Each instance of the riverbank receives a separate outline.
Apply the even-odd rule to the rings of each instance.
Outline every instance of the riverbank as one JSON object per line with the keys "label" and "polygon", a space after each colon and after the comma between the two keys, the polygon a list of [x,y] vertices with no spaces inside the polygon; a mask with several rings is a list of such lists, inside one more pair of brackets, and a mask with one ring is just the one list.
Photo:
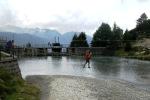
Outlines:
{"label": "riverbank", "polygon": [[29,84],[20,77],[20,76],[12,74],[5,70],[1,68],[0,69],[0,100],[39,100],[39,89],[35,86],[31,84]]}
{"label": "riverbank", "polygon": [[118,49],[120,50],[115,51],[115,55],[114,56],[128,58],[137,59],[141,60],[145,60],[150,61],[150,50],[142,48],[143,47],[135,47],[130,51],[125,51],[122,49]]}
{"label": "riverbank", "polygon": [[54,75],[53,75],[49,76],[30,76],[26,77],[26,80],[31,83],[37,84],[39,87],[41,91],[41,100],[149,100],[150,98],[150,92],[136,88],[127,82],[119,80],[99,80],[92,78],[83,77],[75,76]]}

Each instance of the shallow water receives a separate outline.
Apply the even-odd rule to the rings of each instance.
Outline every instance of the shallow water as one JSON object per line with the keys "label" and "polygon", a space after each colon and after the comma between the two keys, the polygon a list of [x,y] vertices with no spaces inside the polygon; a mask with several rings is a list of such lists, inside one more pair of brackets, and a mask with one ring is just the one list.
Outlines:
{"label": "shallow water", "polygon": [[83,58],[81,57],[53,57],[49,56],[51,57],[30,58],[24,58],[20,60],[19,61],[19,66],[21,70],[22,75],[24,78],[28,75],[70,75],[81,76],[92,77],[100,79],[120,79],[128,81],[133,83],[140,87],[145,88],[145,86],[147,90],[150,90],[150,62],[148,61],[144,61],[132,59],[119,58],[115,57],[96,57],[92,58],[91,63],[91,69],[90,67],[89,69],[87,65],[86,68],[83,68],[83,66],[85,62]]}

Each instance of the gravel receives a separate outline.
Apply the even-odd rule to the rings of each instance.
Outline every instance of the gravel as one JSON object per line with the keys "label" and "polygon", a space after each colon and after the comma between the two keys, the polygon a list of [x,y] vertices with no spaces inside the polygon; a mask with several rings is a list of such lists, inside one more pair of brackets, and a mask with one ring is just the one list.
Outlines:
{"label": "gravel", "polygon": [[48,75],[50,76],[44,75],[37,75],[33,76],[27,76],[26,79],[29,82],[35,84],[40,87],[41,93],[41,100],[150,100],[150,92],[143,90],[133,86],[131,83],[121,80],[107,80],[109,79],[104,80],[100,80],[92,78],[76,76],[58,75]]}

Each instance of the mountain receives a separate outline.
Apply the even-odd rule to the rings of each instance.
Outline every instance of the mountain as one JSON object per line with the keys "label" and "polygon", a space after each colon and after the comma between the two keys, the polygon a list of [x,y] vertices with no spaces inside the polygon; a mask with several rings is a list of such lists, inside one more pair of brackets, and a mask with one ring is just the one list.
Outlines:
{"label": "mountain", "polygon": [[[16,44],[19,45],[24,45],[28,43],[29,41],[32,44],[47,44],[48,42],[52,43],[56,41],[57,43],[58,41],[62,44],[70,44],[71,41],[74,35],[75,34],[79,35],[79,32],[67,32],[63,34],[62,34],[55,30],[48,29],[32,28],[22,28],[14,26],[7,26],[7,28],[5,27],[0,27],[0,37],[6,38],[7,36],[7,40],[11,40],[14,39]],[[92,39],[93,38],[87,35],[87,39],[88,43],[90,43]]]}
{"label": "mountain", "polygon": [[74,35],[75,34],[79,34],[76,32],[67,32],[63,34],[60,38],[60,42],[62,42],[64,44],[70,43]]}
{"label": "mountain", "polygon": [[30,34],[24,33],[23,34],[8,32],[0,32],[0,37],[4,39],[11,40],[15,40],[15,44],[17,45],[21,45],[22,46],[28,43],[29,42],[32,44],[44,44],[48,42],[49,41],[45,39],[40,37],[35,36]]}
{"label": "mountain", "polygon": [[34,35],[45,39],[51,41],[49,42],[54,42],[55,41],[55,37],[61,37],[61,35],[58,31],[54,30],[46,29],[41,29],[40,31],[32,33]]}

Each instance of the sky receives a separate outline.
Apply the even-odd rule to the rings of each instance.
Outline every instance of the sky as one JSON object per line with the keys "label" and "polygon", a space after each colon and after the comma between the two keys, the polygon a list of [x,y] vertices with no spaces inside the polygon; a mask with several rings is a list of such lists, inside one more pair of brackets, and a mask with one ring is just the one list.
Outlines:
{"label": "sky", "polygon": [[25,28],[45,28],[58,30],[59,32],[63,33],[71,31],[76,31],[78,32],[83,31],[90,35],[92,35],[101,24],[103,22],[107,23],[112,27],[115,21],[119,27],[120,27],[125,30],[126,29],[130,29],[134,28],[136,24],[136,20],[140,17],[141,14],[145,12],[149,18],[150,14],[150,0],[0,0],[0,26],[9,26],[9,25],[22,27]]}

